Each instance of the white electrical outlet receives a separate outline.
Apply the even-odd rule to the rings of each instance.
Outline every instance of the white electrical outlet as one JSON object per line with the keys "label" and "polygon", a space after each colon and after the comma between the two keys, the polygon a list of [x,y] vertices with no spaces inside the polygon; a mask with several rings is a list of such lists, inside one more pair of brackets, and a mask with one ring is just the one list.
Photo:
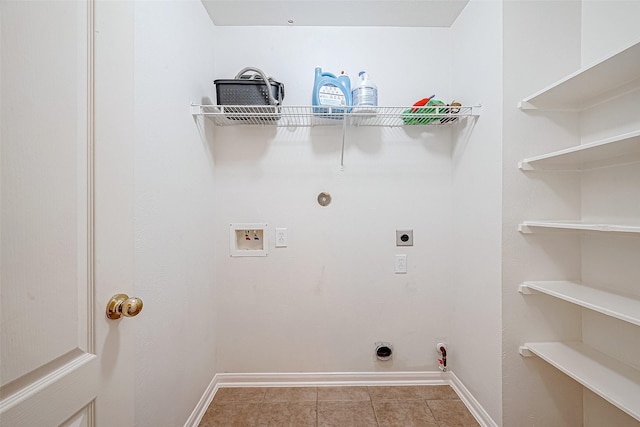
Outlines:
{"label": "white electrical outlet", "polygon": [[275,243],[275,247],[287,247],[288,245],[288,233],[287,228],[276,228],[275,236],[276,234]]}
{"label": "white electrical outlet", "polygon": [[405,254],[400,254],[395,256],[395,273],[398,274],[406,274],[407,272],[407,255]]}

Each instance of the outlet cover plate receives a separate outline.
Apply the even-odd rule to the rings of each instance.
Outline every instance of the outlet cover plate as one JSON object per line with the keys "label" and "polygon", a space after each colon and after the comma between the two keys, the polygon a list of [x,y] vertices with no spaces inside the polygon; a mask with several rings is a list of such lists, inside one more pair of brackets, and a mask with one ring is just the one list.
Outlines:
{"label": "outlet cover plate", "polygon": [[276,235],[275,242],[275,246],[276,248],[280,248],[287,247],[288,245],[288,232],[287,228],[279,227],[277,229],[276,227],[275,237]]}
{"label": "outlet cover plate", "polygon": [[409,229],[405,230],[396,230],[396,246],[413,246],[413,231],[412,229]]}
{"label": "outlet cover plate", "polygon": [[405,254],[399,254],[395,255],[395,273],[398,274],[406,274],[407,272],[407,255]]}

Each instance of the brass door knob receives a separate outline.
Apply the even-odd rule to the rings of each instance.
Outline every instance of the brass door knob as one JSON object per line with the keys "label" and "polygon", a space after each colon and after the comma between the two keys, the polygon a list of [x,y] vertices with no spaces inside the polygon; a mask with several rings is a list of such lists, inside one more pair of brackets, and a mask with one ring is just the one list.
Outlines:
{"label": "brass door knob", "polygon": [[133,317],[140,313],[143,307],[143,301],[137,297],[130,297],[125,294],[115,294],[109,301],[106,308],[106,317],[113,320],[118,319],[122,316],[129,317]]}

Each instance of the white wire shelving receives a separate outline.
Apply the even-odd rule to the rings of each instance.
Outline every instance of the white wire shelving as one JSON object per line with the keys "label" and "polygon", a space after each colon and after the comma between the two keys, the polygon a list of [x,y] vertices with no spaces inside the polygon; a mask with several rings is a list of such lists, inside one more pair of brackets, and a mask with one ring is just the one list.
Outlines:
{"label": "white wire shelving", "polygon": [[224,106],[191,104],[192,115],[209,117],[217,126],[237,126],[241,125],[262,126],[293,127],[340,126],[398,127],[407,126],[439,126],[451,124],[466,118],[478,116],[480,105],[468,106],[429,106],[417,107],[413,106],[357,107],[342,108],[332,107],[302,106],[265,106],[231,105]]}

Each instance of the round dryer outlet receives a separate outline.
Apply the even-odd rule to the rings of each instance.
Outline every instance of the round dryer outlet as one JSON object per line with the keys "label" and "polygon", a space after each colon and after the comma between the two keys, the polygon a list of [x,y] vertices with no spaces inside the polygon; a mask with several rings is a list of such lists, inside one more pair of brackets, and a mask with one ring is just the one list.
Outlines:
{"label": "round dryer outlet", "polygon": [[375,347],[375,354],[378,360],[384,361],[388,361],[392,358],[393,350],[392,344],[384,342],[376,342]]}

